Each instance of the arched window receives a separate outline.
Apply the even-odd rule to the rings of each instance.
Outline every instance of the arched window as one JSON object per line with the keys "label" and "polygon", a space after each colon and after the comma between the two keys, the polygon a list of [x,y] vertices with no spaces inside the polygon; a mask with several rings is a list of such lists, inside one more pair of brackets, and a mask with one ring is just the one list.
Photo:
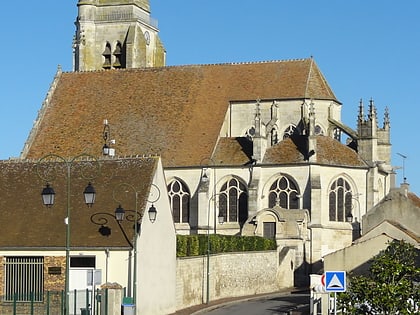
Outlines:
{"label": "arched window", "polygon": [[335,128],[333,132],[334,138],[335,140],[340,141],[341,141],[341,130],[339,128]]}
{"label": "arched window", "polygon": [[244,184],[235,178],[231,178],[230,180],[223,185],[220,191],[219,196],[219,216],[224,217],[224,222],[238,222],[242,224],[247,220],[248,216],[248,197],[245,184]]}
{"label": "arched window", "polygon": [[115,61],[113,65],[114,68],[121,68],[123,67],[122,58],[122,46],[120,42],[117,42],[113,55],[115,56]]}
{"label": "arched window", "polygon": [[271,144],[272,146],[278,143],[278,133],[276,128],[272,128],[270,133],[271,135]]}
{"label": "arched window", "polygon": [[255,135],[255,127],[253,126],[251,127],[245,132],[245,136],[247,139],[252,140]]}
{"label": "arched window", "polygon": [[271,185],[269,193],[269,207],[271,208],[278,205],[283,208],[288,209],[298,209],[299,205],[298,198],[299,192],[298,188],[296,184],[293,180],[286,176],[282,176],[282,177],[278,179]]}
{"label": "arched window", "polygon": [[329,192],[329,221],[335,221],[344,222],[347,215],[351,213],[352,209],[352,193],[350,185],[345,179],[340,177],[332,183]]}
{"label": "arched window", "polygon": [[175,178],[168,186],[168,193],[174,220],[175,223],[188,223],[189,221],[190,198],[190,194],[188,189],[185,184],[184,184],[179,180]]}
{"label": "arched window", "polygon": [[314,132],[315,130],[315,135],[324,135],[324,132],[321,126],[320,125],[316,125],[314,129],[315,129]]}
{"label": "arched window", "polygon": [[296,126],[292,125],[289,125],[285,130],[283,134],[283,139],[287,139],[288,138],[294,134],[296,129]]}
{"label": "arched window", "polygon": [[105,46],[105,48],[103,54],[102,54],[104,58],[104,62],[103,67],[105,69],[110,69],[111,67],[111,46],[109,42],[107,42]]}

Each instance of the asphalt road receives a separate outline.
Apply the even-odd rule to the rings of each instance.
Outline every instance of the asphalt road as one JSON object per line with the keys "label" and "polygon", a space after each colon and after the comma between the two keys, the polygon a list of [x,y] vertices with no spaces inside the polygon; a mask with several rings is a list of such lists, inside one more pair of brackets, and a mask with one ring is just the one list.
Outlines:
{"label": "asphalt road", "polygon": [[300,309],[306,305],[306,309],[309,309],[309,305],[310,301],[309,294],[297,293],[295,294],[290,294],[278,296],[264,297],[264,298],[239,302],[221,306],[215,309],[201,313],[208,315],[279,315],[292,314],[288,313],[298,307]]}

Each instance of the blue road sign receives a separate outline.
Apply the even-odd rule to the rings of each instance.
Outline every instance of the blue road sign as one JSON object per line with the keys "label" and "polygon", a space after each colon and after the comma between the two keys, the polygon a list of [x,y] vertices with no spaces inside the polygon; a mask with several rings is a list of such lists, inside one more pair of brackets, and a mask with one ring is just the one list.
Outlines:
{"label": "blue road sign", "polygon": [[328,292],[345,292],[346,290],[346,272],[344,271],[326,271],[325,274],[325,291]]}

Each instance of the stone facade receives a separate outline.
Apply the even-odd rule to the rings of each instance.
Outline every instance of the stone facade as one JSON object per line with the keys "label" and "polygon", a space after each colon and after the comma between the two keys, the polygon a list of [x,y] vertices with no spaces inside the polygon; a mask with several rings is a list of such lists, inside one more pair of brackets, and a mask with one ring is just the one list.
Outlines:
{"label": "stone facade", "polygon": [[79,1],[78,6],[79,10],[76,22],[76,33],[74,39],[74,71],[84,71],[119,68],[134,68],[160,66],[165,66],[165,50],[158,34],[157,22],[150,17],[150,8],[149,1]]}

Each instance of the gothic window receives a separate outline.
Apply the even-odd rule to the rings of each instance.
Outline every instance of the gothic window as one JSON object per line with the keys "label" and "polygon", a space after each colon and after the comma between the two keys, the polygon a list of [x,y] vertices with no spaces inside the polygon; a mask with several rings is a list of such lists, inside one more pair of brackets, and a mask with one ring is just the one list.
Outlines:
{"label": "gothic window", "polygon": [[298,197],[299,193],[298,188],[296,184],[293,180],[286,176],[282,176],[282,177],[278,179],[271,185],[269,193],[269,207],[271,208],[278,204],[281,208],[289,209],[298,209],[299,207]]}
{"label": "gothic window", "polygon": [[339,128],[335,128],[334,131],[334,139],[340,141],[341,141],[341,130]]}
{"label": "gothic window", "polygon": [[292,125],[289,125],[285,130],[283,135],[283,139],[289,138],[292,134],[293,135],[296,129],[296,126]]}
{"label": "gothic window", "polygon": [[255,127],[253,126],[247,130],[245,135],[247,139],[248,138],[250,140],[252,140],[255,135]]}
{"label": "gothic window", "polygon": [[122,62],[122,47],[120,42],[117,42],[116,47],[113,54],[115,56],[115,60],[114,65],[113,63],[114,68],[121,68],[123,67]]}
{"label": "gothic window", "polygon": [[315,135],[324,135],[324,132],[321,126],[320,125],[316,125],[315,128]]}
{"label": "gothic window", "polygon": [[111,67],[111,46],[109,42],[107,42],[105,46],[105,48],[103,54],[102,54],[105,60],[104,59],[103,68],[106,69],[110,69]]}
{"label": "gothic window", "polygon": [[236,178],[232,178],[224,184],[221,189],[219,195],[219,216],[224,217],[224,222],[238,222],[242,224],[247,220],[248,216],[248,197],[245,185]]}
{"label": "gothic window", "polygon": [[276,127],[275,129],[274,127],[271,131],[271,144],[272,146],[278,143],[278,135]]}
{"label": "gothic window", "polygon": [[174,179],[168,186],[168,193],[174,220],[175,223],[189,223],[190,198],[190,194],[188,189],[184,183],[177,179]]}
{"label": "gothic window", "polygon": [[352,209],[352,193],[350,185],[345,179],[340,177],[332,183],[329,192],[329,221],[335,221],[344,222],[347,215],[351,213]]}

